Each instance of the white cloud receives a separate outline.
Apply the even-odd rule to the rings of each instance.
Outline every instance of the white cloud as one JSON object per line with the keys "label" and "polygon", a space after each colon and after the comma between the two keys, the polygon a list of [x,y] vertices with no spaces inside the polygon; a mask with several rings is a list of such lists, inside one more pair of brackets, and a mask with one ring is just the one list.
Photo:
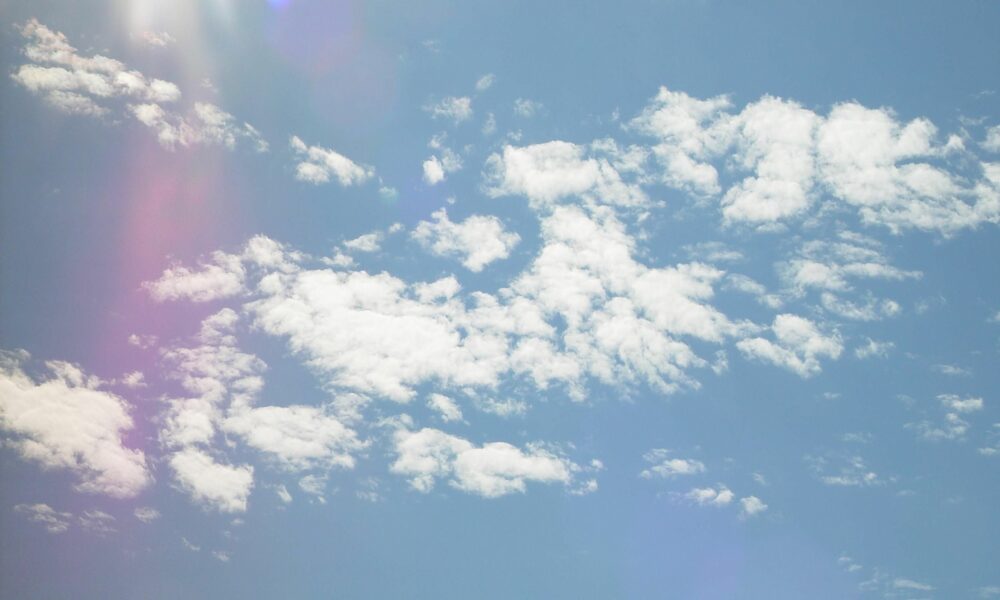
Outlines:
{"label": "white cloud", "polygon": [[663,87],[642,112],[628,124],[629,129],[658,139],[652,151],[662,169],[661,182],[708,198],[722,193],[717,166],[748,175],[735,183],[719,198],[724,223],[744,223],[770,230],[778,223],[810,214],[818,194],[827,194],[857,212],[865,224],[883,226],[895,233],[909,228],[933,231],[946,235],[987,222],[1000,222],[999,178],[991,164],[981,164],[982,175],[970,184],[941,165],[948,155],[962,149],[961,139],[952,135],[945,144],[936,143],[936,128],[925,118],[902,123],[888,109],[870,109],[853,102],[836,105],[825,117],[788,100],[766,96],[735,114],[730,113],[731,103],[725,95],[703,100]]}
{"label": "white cloud", "polygon": [[854,455],[839,458],[839,468],[829,468],[830,459],[821,456],[817,457],[810,456],[804,457],[811,471],[826,485],[844,487],[867,487],[883,485],[885,481],[874,471],[869,468],[861,456]]}
{"label": "white cloud", "polygon": [[643,458],[652,465],[640,472],[640,476],[647,479],[651,479],[655,477],[664,478],[700,474],[705,472],[705,466],[703,462],[693,459],[671,458],[669,449],[653,449],[645,454]]}
{"label": "white cloud", "polygon": [[245,269],[239,257],[218,251],[212,254],[211,262],[201,264],[196,271],[179,265],[166,269],[159,279],[142,284],[156,301],[187,299],[197,302],[205,302],[233,296],[242,292]]}
{"label": "white cloud", "polygon": [[984,405],[982,398],[975,397],[963,398],[953,394],[943,394],[938,396],[938,399],[944,407],[950,410],[961,413],[968,413],[980,411]]}
{"label": "white cloud", "polygon": [[856,347],[854,352],[856,357],[863,360],[871,357],[886,358],[891,350],[895,348],[894,342],[886,342],[878,341],[868,338],[864,345]]}
{"label": "white cloud", "polygon": [[283,503],[287,504],[293,502],[293,497],[287,489],[285,485],[281,484],[275,488],[276,493],[279,497]]}
{"label": "white cloud", "polygon": [[936,371],[945,375],[952,376],[959,376],[966,377],[972,374],[970,370],[956,365],[944,364],[936,364],[931,367]]}
{"label": "white cloud", "polygon": [[637,185],[626,183],[607,157],[588,157],[586,147],[562,141],[552,141],[545,143],[522,147],[505,146],[501,154],[494,154],[488,159],[486,169],[486,192],[492,196],[515,195],[525,195],[535,208],[550,207],[560,200],[569,197],[582,197],[592,201],[622,206],[641,206],[648,202],[646,195]]}
{"label": "white cloud", "polygon": [[133,513],[136,518],[142,522],[149,523],[160,518],[161,514],[159,511],[151,507],[137,507]]}
{"label": "white cloud", "polygon": [[312,406],[295,405],[291,406],[269,406],[250,408],[237,407],[223,422],[223,430],[239,437],[249,446],[272,457],[286,470],[339,467],[350,469],[354,467],[355,460],[352,454],[366,446],[357,437],[355,433],[334,416],[327,413],[324,409]]}
{"label": "white cloud", "polygon": [[810,320],[792,314],[782,314],[775,317],[771,329],[775,338],[774,342],[760,337],[743,339],[737,342],[737,347],[746,357],[768,362],[788,369],[805,378],[821,372],[820,358],[825,357],[836,360],[844,349],[838,333],[825,334]]}
{"label": "white cloud", "polygon": [[528,99],[519,98],[514,101],[514,113],[520,117],[529,118],[535,116],[542,108],[542,103]]}
{"label": "white cloud", "polygon": [[427,406],[438,413],[442,421],[447,422],[461,421],[463,417],[461,410],[457,404],[450,398],[444,395],[436,393],[429,394]]}
{"label": "white cloud", "polygon": [[449,483],[457,489],[489,498],[494,498],[512,493],[524,493],[527,482],[572,484],[573,474],[579,467],[567,459],[537,445],[530,445],[524,450],[503,442],[488,443],[478,447],[466,440],[435,429],[425,428],[415,432],[400,427],[394,434],[395,448],[398,456],[390,471],[408,477],[411,487],[422,492],[429,492],[437,479],[450,478]]}
{"label": "white cloud", "polygon": [[291,136],[290,145],[299,161],[296,165],[296,179],[317,185],[326,183],[334,176],[340,185],[347,187],[364,183],[373,177],[375,172],[373,168],[358,164],[345,156],[333,150],[316,145],[310,147],[297,136]]}
{"label": "white cloud", "polygon": [[101,55],[82,57],[62,33],[50,30],[35,19],[32,19],[18,29],[27,42],[21,51],[30,62],[19,67],[11,78],[32,92],[41,95],[50,105],[72,113],[102,116],[110,112],[106,102],[115,97],[139,101],[162,103],[176,102],[182,95],[175,84],[157,79],[148,79],[138,71],[130,70],[121,62]]}
{"label": "white cloud", "polygon": [[894,588],[898,589],[918,591],[933,591],[935,588],[931,585],[904,578],[895,578],[892,584]]}
{"label": "white cloud", "polygon": [[218,463],[206,452],[192,447],[188,447],[170,456],[169,462],[179,486],[196,501],[221,512],[245,512],[253,485],[253,467],[249,465],[236,466]]}
{"label": "white cloud", "polygon": [[768,505],[755,496],[748,496],[740,499],[740,518],[747,518],[752,517],[765,511],[768,509]]}
{"label": "white cloud", "polygon": [[100,535],[105,535],[116,531],[113,524],[116,520],[114,516],[100,510],[95,509],[84,511],[79,517],[80,526],[83,530]]}
{"label": "white cloud", "polygon": [[103,494],[119,498],[134,497],[151,482],[151,478],[143,451],[124,447],[122,440],[123,434],[134,426],[127,403],[117,395],[102,389],[102,381],[69,363],[54,361],[45,363],[51,375],[50,379],[36,380],[27,374],[21,366],[28,354],[0,353],[0,428],[8,433],[8,446],[15,448],[24,459],[38,463],[45,468],[66,469],[74,472],[78,478],[77,489],[84,492]]}
{"label": "white cloud", "polygon": [[431,185],[435,185],[445,179],[445,172],[441,162],[436,156],[433,156],[422,163],[423,173],[423,177],[426,182]]}
{"label": "white cloud", "polygon": [[165,47],[172,44],[177,40],[167,32],[158,32],[146,30],[139,34],[139,38],[144,42],[150,46],[157,47]]}
{"label": "white cloud", "polygon": [[693,488],[682,497],[698,505],[720,507],[730,504],[734,498],[733,492],[723,485],[720,485],[716,488],[709,487],[705,488]]}
{"label": "white cloud", "polygon": [[421,221],[413,230],[411,236],[434,254],[440,256],[453,256],[461,260],[463,266],[474,272],[479,272],[488,264],[494,261],[507,258],[512,250],[520,241],[520,235],[506,231],[503,224],[497,217],[491,216],[474,215],[460,222],[453,222],[448,218],[447,211],[443,208],[431,214],[433,221]]}
{"label": "white cloud", "polygon": [[379,251],[384,235],[380,232],[372,232],[343,242],[344,247],[350,250],[369,253]]}
{"label": "white cloud", "polygon": [[490,73],[484,75],[478,79],[475,85],[476,91],[481,93],[487,90],[492,87],[496,80],[495,74]]}
{"label": "white cloud", "polygon": [[991,152],[1000,153],[1000,125],[995,125],[987,130],[985,140],[980,144],[983,148]]}
{"label": "white cloud", "polygon": [[437,103],[428,105],[424,108],[434,119],[443,118],[451,121],[456,125],[471,118],[472,112],[471,98],[467,97],[446,97]]}
{"label": "white cloud", "polygon": [[56,534],[66,532],[70,526],[73,515],[68,512],[57,511],[48,505],[43,503],[35,504],[19,504],[14,507],[14,511],[23,515],[30,521],[41,524],[50,533]]}
{"label": "white cloud", "polygon": [[134,118],[155,132],[159,143],[166,149],[173,150],[178,146],[185,147],[200,145],[220,145],[232,150],[241,139],[252,145],[257,152],[268,152],[269,146],[258,130],[248,123],[238,123],[233,115],[210,103],[199,102],[195,104],[192,112],[186,116],[166,110],[158,103],[141,103],[128,105],[128,109]]}

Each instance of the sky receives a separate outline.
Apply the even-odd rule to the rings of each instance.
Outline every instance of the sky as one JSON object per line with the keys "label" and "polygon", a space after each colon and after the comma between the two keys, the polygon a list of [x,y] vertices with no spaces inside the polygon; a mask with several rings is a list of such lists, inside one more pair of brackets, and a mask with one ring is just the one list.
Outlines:
{"label": "sky", "polygon": [[0,532],[0,598],[1000,598],[1000,262],[1000,46],[998,2],[774,2],[761,6],[715,0],[583,2],[36,1],[1,1],[0,10]]}

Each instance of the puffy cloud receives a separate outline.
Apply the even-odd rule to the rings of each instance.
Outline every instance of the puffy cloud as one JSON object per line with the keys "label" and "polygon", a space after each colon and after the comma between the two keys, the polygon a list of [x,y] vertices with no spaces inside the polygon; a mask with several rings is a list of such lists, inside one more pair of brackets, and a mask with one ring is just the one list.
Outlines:
{"label": "puffy cloud", "polygon": [[48,505],[43,503],[38,503],[34,504],[19,504],[14,507],[14,511],[22,515],[30,521],[41,524],[50,533],[57,534],[67,531],[71,523],[73,515],[68,512],[57,511]]}
{"label": "puffy cloud", "polygon": [[290,144],[299,161],[296,166],[296,179],[310,183],[317,184],[327,183],[334,176],[340,185],[347,187],[364,183],[373,177],[375,172],[373,168],[358,164],[345,156],[333,150],[316,145],[308,146],[298,136],[291,136]]}
{"label": "puffy cloud", "polygon": [[213,253],[211,261],[203,264],[194,270],[178,265],[166,269],[159,279],[143,284],[156,301],[170,301],[186,299],[198,302],[205,302],[233,296],[242,292],[245,270],[240,257],[217,251]]}
{"label": "puffy cloud", "polygon": [[814,133],[820,120],[818,116],[795,103],[771,97],[766,97],[746,107],[735,120],[733,134],[737,147],[734,159],[739,168],[755,173],[728,189],[722,199],[722,213],[725,222],[769,223],[801,214],[811,205],[815,169],[813,155]]}
{"label": "puffy cloud", "polygon": [[165,110],[161,105],[153,103],[130,104],[127,108],[135,119],[156,133],[158,142],[165,148],[172,150],[179,146],[184,147],[200,145],[219,145],[233,150],[241,139],[251,144],[257,152],[268,152],[269,146],[258,130],[248,123],[238,123],[233,115],[212,104],[200,102],[195,104],[193,110],[188,116]]}
{"label": "puffy cloud", "polygon": [[441,419],[446,422],[461,421],[463,417],[461,410],[457,404],[450,398],[444,395],[436,393],[431,393],[428,399],[427,406],[439,414]]}
{"label": "puffy cloud", "polygon": [[844,349],[838,333],[824,335],[812,321],[795,315],[787,314],[776,315],[771,328],[775,338],[775,342],[759,337],[743,339],[737,342],[737,346],[746,357],[768,362],[789,369],[804,378],[809,377],[821,371],[820,358],[824,356],[836,360]]}
{"label": "puffy cloud", "polygon": [[598,202],[623,206],[639,206],[648,203],[647,195],[636,185],[626,183],[607,157],[588,157],[586,147],[562,141],[552,141],[524,147],[505,146],[501,154],[494,154],[488,159],[486,168],[487,191],[491,196],[516,195],[526,196],[535,207],[548,207],[567,197],[579,196]]}
{"label": "puffy cloud", "polygon": [[372,232],[343,242],[344,247],[350,250],[361,252],[375,252],[379,250],[384,236],[381,232]]}
{"label": "puffy cloud", "polygon": [[441,209],[431,214],[433,221],[421,221],[412,232],[411,236],[434,254],[441,256],[453,256],[459,258],[464,266],[474,272],[479,272],[488,264],[496,260],[508,258],[512,249],[520,242],[520,235],[506,231],[503,224],[497,217],[489,216],[475,215],[457,223],[450,220],[445,209]]}
{"label": "puffy cloud", "polygon": [[294,405],[290,406],[269,406],[254,408],[236,408],[223,422],[223,429],[241,438],[247,445],[272,457],[284,468],[291,470],[338,467],[353,469],[355,462],[351,453],[359,450],[365,446],[357,437],[355,433],[334,416],[326,413],[324,409],[312,406]]}
{"label": "puffy cloud", "polygon": [[10,435],[8,443],[25,459],[36,462],[46,468],[66,469],[74,472],[79,480],[76,487],[80,491],[124,498],[134,497],[151,482],[144,452],[125,447],[122,442],[124,432],[131,430],[134,424],[126,401],[101,387],[103,382],[72,364],[54,361],[45,363],[52,377],[39,381],[26,374],[21,365],[28,354],[0,353],[0,428]]}
{"label": "puffy cloud", "polygon": [[647,479],[651,479],[655,477],[664,478],[672,478],[680,476],[700,474],[705,472],[705,466],[703,462],[693,459],[671,458],[669,449],[654,449],[646,453],[643,457],[651,466],[640,472],[640,476]]}
{"label": "puffy cloud", "polygon": [[253,487],[253,467],[249,465],[236,466],[217,463],[208,453],[192,447],[188,447],[170,456],[169,463],[178,483],[194,500],[217,510],[230,513],[246,511],[249,496]]}
{"label": "puffy cloud", "polygon": [[748,496],[740,499],[740,517],[745,519],[746,518],[752,517],[765,511],[768,509],[768,505],[755,496]]}
{"label": "puffy cloud", "polygon": [[437,479],[450,478],[449,483],[455,488],[488,498],[494,498],[512,493],[524,493],[527,482],[558,483],[569,485],[578,466],[567,459],[537,445],[530,445],[524,450],[503,442],[488,443],[478,447],[466,440],[435,429],[425,428],[415,432],[401,427],[394,434],[395,447],[398,457],[391,467],[392,472],[408,477],[412,488],[422,492],[429,492]]}
{"label": "puffy cloud", "polygon": [[435,185],[445,179],[445,173],[444,168],[441,162],[436,156],[433,156],[422,163],[423,177],[426,182],[431,185]]}
{"label": "puffy cloud", "polygon": [[292,502],[293,498],[289,491],[287,490],[286,486],[282,484],[283,485],[278,485],[275,489],[276,493],[279,497],[283,503],[288,504]]}
{"label": "puffy cloud", "polygon": [[742,223],[766,229],[793,218],[802,218],[811,212],[816,196],[826,193],[856,212],[866,224],[883,226],[894,232],[910,229],[921,229],[949,235],[958,230],[1000,220],[997,179],[988,163],[979,164],[982,174],[971,184],[942,164],[950,154],[962,148],[961,139],[952,135],[945,144],[936,143],[937,129],[925,118],[902,123],[888,109],[871,109],[852,102],[835,105],[825,117],[788,100],[766,96],[733,115],[730,100],[725,95],[699,100],[681,92],[662,88],[627,128],[657,139],[652,151],[662,169],[661,182],[709,198],[721,194],[718,167],[723,164],[734,173],[747,173],[720,196],[720,204],[725,224]]}
{"label": "puffy cloud", "polygon": [[703,488],[694,488],[683,495],[683,498],[701,506],[706,506],[721,507],[730,504],[735,497],[732,491],[728,489],[725,485],[720,485],[716,488],[709,487]]}
{"label": "puffy cloud", "polygon": [[19,67],[12,77],[15,81],[34,93],[41,95],[52,106],[71,113],[103,116],[109,112],[109,108],[101,104],[112,98],[121,97],[133,100],[160,103],[178,101],[181,91],[172,83],[157,79],[148,79],[138,71],[130,70],[121,62],[101,55],[82,57],[62,33],[50,30],[33,18],[19,28],[22,35],[27,40],[22,52],[30,62]]}
{"label": "puffy cloud", "polygon": [[656,138],[660,142],[652,148],[657,159],[663,169],[662,180],[667,185],[702,195],[714,195],[720,192],[718,172],[707,160],[723,151],[729,144],[729,134],[712,125],[731,104],[727,97],[719,96],[706,100],[696,99],[682,92],[672,91],[662,86],[657,94],[640,114],[628,124],[630,129]]}
{"label": "puffy cloud", "polygon": [[451,120],[454,124],[458,124],[471,118],[472,114],[471,98],[467,97],[447,97],[436,103],[427,105],[424,109],[435,119],[441,118]]}

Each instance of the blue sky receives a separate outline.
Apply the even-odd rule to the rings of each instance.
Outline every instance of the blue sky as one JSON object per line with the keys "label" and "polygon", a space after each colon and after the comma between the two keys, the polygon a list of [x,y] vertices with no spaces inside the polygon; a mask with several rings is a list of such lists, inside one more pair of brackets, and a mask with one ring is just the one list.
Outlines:
{"label": "blue sky", "polygon": [[1000,308],[997,224],[1000,220],[999,7],[996,3],[774,3],[764,8],[724,2],[530,3],[212,2],[3,2],[0,165],[0,598],[467,598],[1000,598],[998,347]]}

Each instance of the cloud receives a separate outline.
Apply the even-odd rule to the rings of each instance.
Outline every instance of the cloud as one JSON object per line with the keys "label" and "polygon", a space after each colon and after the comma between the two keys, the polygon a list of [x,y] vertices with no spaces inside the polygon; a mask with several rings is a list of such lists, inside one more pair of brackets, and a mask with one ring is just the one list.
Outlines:
{"label": "cloud", "polygon": [[15,81],[30,91],[40,95],[52,106],[65,112],[103,117],[111,111],[106,102],[113,98],[124,98],[139,102],[169,103],[179,101],[181,93],[175,84],[157,79],[148,79],[140,72],[129,69],[119,61],[99,55],[88,57],[81,56],[62,33],[51,30],[34,19],[18,28],[26,41],[21,53],[31,62],[20,66],[12,76]]}
{"label": "cloud", "polygon": [[166,32],[156,32],[147,30],[139,34],[139,38],[144,42],[150,46],[157,47],[165,47],[176,42],[175,38]]}
{"label": "cloud", "polygon": [[330,178],[334,177],[341,186],[347,187],[364,183],[373,177],[375,172],[373,168],[358,164],[345,156],[333,150],[319,146],[308,146],[298,136],[291,136],[290,145],[299,161],[296,165],[296,172],[295,176],[297,180],[319,185],[329,182]]}
{"label": "cloud", "polygon": [[651,479],[655,477],[670,479],[679,476],[693,475],[704,473],[706,469],[704,463],[694,459],[670,458],[670,451],[665,449],[653,449],[645,454],[643,459],[652,465],[640,472],[640,477]]}
{"label": "cloud", "polygon": [[514,101],[514,114],[524,118],[529,118],[535,116],[542,108],[542,103],[528,99],[519,98]]}
{"label": "cloud", "polygon": [[894,342],[886,342],[878,341],[868,338],[864,345],[856,347],[854,352],[857,358],[862,360],[873,357],[884,358],[888,357],[889,352],[895,348]]}
{"label": "cloud", "polygon": [[248,498],[253,487],[253,478],[254,468],[249,465],[237,466],[217,463],[207,452],[191,447],[187,447],[169,457],[169,464],[180,487],[196,501],[210,508],[226,513],[245,512],[247,508]]}
{"label": "cloud", "polygon": [[625,183],[608,156],[587,156],[587,147],[562,141],[552,141],[523,147],[505,146],[500,154],[494,154],[489,157],[486,167],[486,191],[490,196],[521,195],[526,196],[535,208],[550,207],[560,200],[570,197],[580,197],[597,202],[621,206],[639,206],[647,204],[648,200],[645,194],[637,185]]}
{"label": "cloud", "polygon": [[70,526],[73,515],[68,512],[57,511],[48,505],[43,503],[35,504],[19,504],[14,507],[14,511],[25,516],[30,521],[41,524],[50,533],[56,534],[66,532]]}
{"label": "cloud", "polygon": [[431,214],[433,221],[422,221],[413,229],[412,237],[434,254],[440,256],[452,256],[458,258],[465,267],[474,272],[479,272],[488,264],[494,261],[507,258],[512,250],[520,241],[520,235],[506,231],[503,224],[497,217],[491,216],[474,215],[460,222],[453,222],[448,218],[447,211],[443,208]]}
{"label": "cloud", "polygon": [[134,497],[151,482],[151,478],[143,451],[124,447],[122,440],[123,434],[134,426],[126,401],[109,391],[102,389],[103,382],[69,363],[54,361],[45,363],[51,378],[36,381],[21,368],[28,354],[2,353],[0,357],[0,428],[8,433],[8,442],[24,459],[38,463],[45,468],[70,470],[77,476],[77,490],[120,498]]}
{"label": "cloud", "polygon": [[269,151],[269,146],[257,129],[247,123],[239,124],[233,115],[210,103],[199,102],[194,105],[193,112],[186,117],[165,110],[157,103],[130,104],[128,108],[134,118],[156,132],[159,143],[165,148],[172,150],[178,146],[185,147],[199,145],[219,145],[233,150],[241,139],[252,144],[256,151],[261,153]]}
{"label": "cloud", "polygon": [[442,163],[436,156],[433,156],[422,163],[423,173],[423,177],[426,182],[431,185],[435,185],[445,179],[445,172]]}
{"label": "cloud", "polygon": [[987,130],[985,138],[981,144],[981,146],[986,150],[995,153],[1000,153],[1000,125],[995,125]]}
{"label": "cloud", "polygon": [[942,408],[946,411],[940,424],[927,420],[905,424],[907,428],[916,431],[921,438],[928,441],[951,441],[964,439],[970,425],[961,415],[968,415],[982,410],[984,406],[983,398],[975,397],[963,398],[954,394],[940,394],[937,398]]}
{"label": "cloud", "polygon": [[524,450],[503,442],[488,443],[478,447],[467,440],[435,429],[425,428],[415,432],[401,427],[393,434],[397,458],[390,468],[392,472],[408,477],[411,487],[422,492],[430,492],[437,479],[450,478],[448,483],[457,489],[488,498],[494,498],[513,493],[524,493],[527,482],[571,484],[574,471],[580,469],[574,463],[538,445],[530,445]]}
{"label": "cloud", "polygon": [[721,507],[730,504],[734,498],[733,492],[723,485],[720,485],[716,488],[709,487],[705,488],[694,488],[683,495],[684,499],[701,506],[706,506]]}
{"label": "cloud", "polygon": [[837,459],[840,464],[839,468],[830,468],[830,458],[824,457],[806,456],[805,459],[811,471],[825,484],[830,486],[851,487],[867,487],[883,485],[885,481],[874,471],[869,468],[861,456],[853,455]]}
{"label": "cloud", "polygon": [[493,86],[496,80],[495,74],[490,73],[484,75],[478,79],[475,85],[476,91],[481,93],[487,90]]}
{"label": "cloud", "polygon": [[472,112],[471,98],[467,97],[447,97],[436,103],[427,105],[424,109],[435,119],[441,118],[452,121],[456,125],[471,118]]}
{"label": "cloud", "polygon": [[117,519],[113,516],[100,510],[95,509],[86,511],[78,517],[82,529],[102,536],[116,531],[113,524]]}
{"label": "cloud", "polygon": [[149,523],[160,518],[161,514],[159,511],[151,507],[137,507],[134,511],[134,515],[136,518],[144,523]]}
{"label": "cloud", "polygon": [[361,252],[375,252],[379,250],[384,236],[381,232],[372,232],[343,242],[344,247],[350,250]]}
{"label": "cloud", "polygon": [[[908,229],[933,231],[946,235],[987,222],[1000,222],[1000,176],[989,162],[977,165],[981,174],[972,180],[955,175],[945,164],[950,154],[962,148],[961,139],[953,135],[943,144],[936,143],[937,130],[930,121],[920,118],[902,124],[889,109],[871,109],[854,102],[837,104],[825,117],[790,100],[766,96],[733,114],[731,102],[727,96],[699,99],[662,87],[641,113],[628,124],[628,129],[657,139],[652,151],[661,169],[661,183],[707,198],[718,198],[724,224],[743,224],[767,230],[789,220],[810,216],[820,195],[828,195],[846,207],[855,210],[865,224],[885,227],[895,233]],[[724,166],[735,174],[734,183],[723,192],[718,169]]]}
{"label": "cloud", "polygon": [[292,502],[294,499],[284,484],[276,486],[275,490],[277,494],[283,503],[288,504]]}
{"label": "cloud", "polygon": [[447,422],[461,421],[463,417],[461,410],[457,404],[450,398],[444,395],[436,393],[431,393],[427,403],[428,407],[438,413],[442,421]]}
{"label": "cloud", "polygon": [[837,333],[825,334],[810,320],[791,314],[781,314],[776,316],[771,327],[775,338],[774,342],[761,337],[743,339],[737,342],[737,347],[746,357],[771,363],[793,371],[801,377],[806,378],[821,372],[820,358],[825,357],[836,360],[844,349],[840,337]]}
{"label": "cloud", "polygon": [[249,446],[272,457],[282,468],[293,471],[309,469],[338,467],[350,469],[354,467],[355,460],[351,453],[364,448],[365,444],[358,440],[356,433],[322,408],[312,406],[295,405],[249,408],[239,407],[231,412],[222,425],[223,430],[240,438]]}
{"label": "cloud", "polygon": [[893,580],[892,586],[897,589],[920,591],[933,591],[935,588],[931,585],[904,578],[897,578]]}
{"label": "cloud", "polygon": [[740,499],[740,517],[745,519],[752,517],[765,511],[768,509],[768,505],[755,496],[748,496]]}

